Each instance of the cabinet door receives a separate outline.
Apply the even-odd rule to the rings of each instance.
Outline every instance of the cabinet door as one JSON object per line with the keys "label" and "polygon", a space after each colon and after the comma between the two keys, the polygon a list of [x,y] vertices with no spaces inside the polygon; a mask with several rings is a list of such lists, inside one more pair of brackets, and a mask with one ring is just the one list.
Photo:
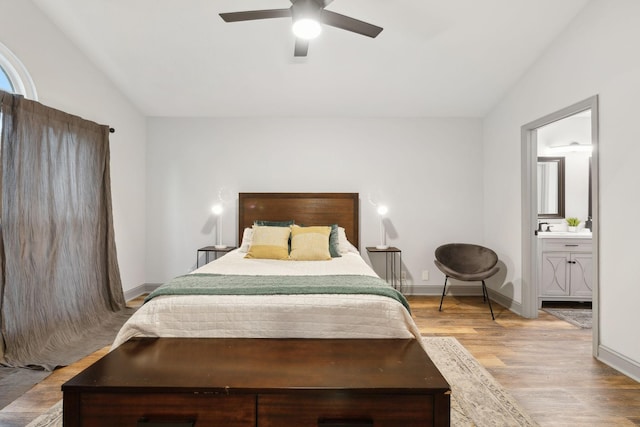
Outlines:
{"label": "cabinet door", "polygon": [[540,292],[542,296],[567,296],[570,294],[569,281],[569,273],[570,259],[570,254],[567,252],[544,252],[542,255],[542,271]]}
{"label": "cabinet door", "polygon": [[592,298],[592,254],[588,253],[572,253],[570,259],[571,263],[570,264],[570,291],[572,296]]}

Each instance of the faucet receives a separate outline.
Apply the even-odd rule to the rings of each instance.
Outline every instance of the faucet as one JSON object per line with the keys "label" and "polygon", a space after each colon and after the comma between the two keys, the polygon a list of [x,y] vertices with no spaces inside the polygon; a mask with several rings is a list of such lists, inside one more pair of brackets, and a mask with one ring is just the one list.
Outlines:
{"label": "faucet", "polygon": [[550,226],[548,222],[541,222],[538,224],[538,228],[535,232],[536,236],[538,232],[543,232],[542,225],[547,225],[547,230],[545,231],[550,231]]}

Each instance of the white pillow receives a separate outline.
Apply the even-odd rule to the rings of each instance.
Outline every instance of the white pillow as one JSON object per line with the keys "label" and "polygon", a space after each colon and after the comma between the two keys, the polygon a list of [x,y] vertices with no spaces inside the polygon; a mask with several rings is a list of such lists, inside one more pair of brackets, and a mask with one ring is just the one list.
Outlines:
{"label": "white pillow", "polygon": [[248,227],[244,229],[242,241],[239,251],[244,253],[248,252],[249,248],[250,248],[253,236],[253,229]]}
{"label": "white pillow", "polygon": [[338,227],[338,240],[339,238],[338,244],[340,253],[348,253],[350,252],[359,253],[358,249],[350,242],[349,242],[347,238],[345,229],[342,227]]}

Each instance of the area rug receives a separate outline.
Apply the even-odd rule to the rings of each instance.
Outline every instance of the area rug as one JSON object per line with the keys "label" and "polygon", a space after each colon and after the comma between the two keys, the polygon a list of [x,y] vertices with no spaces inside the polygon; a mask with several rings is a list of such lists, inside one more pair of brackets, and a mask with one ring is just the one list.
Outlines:
{"label": "area rug", "polygon": [[[537,426],[516,401],[456,339],[451,337],[430,337],[422,339],[429,355],[448,382],[452,388],[451,403],[451,427],[482,427]],[[62,400],[45,412],[26,427],[62,427]]]}
{"label": "area rug", "polygon": [[538,425],[519,404],[467,350],[454,337],[432,337],[423,339],[425,348],[430,357],[452,388],[451,403],[451,426],[475,426],[479,427],[500,426],[534,426]]}
{"label": "area rug", "polygon": [[570,323],[582,329],[592,329],[592,309],[570,308],[543,308],[542,310],[560,319]]}

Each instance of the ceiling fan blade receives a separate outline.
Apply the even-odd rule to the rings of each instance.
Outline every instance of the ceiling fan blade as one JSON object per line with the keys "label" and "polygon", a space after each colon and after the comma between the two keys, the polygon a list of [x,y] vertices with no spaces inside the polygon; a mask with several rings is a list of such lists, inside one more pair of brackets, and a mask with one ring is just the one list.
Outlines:
{"label": "ceiling fan blade", "polygon": [[296,38],[294,53],[295,58],[296,57],[306,57],[308,52],[309,42],[309,41],[304,39],[298,38]]}
{"label": "ceiling fan blade", "polygon": [[320,16],[321,22],[327,25],[353,32],[373,38],[375,38],[383,29],[383,28],[340,14],[326,10],[322,10]]}
{"label": "ceiling fan blade", "polygon": [[260,10],[236,12],[222,13],[219,14],[222,19],[226,22],[235,22],[253,20],[267,19],[276,18],[291,17],[291,8],[285,9],[278,9]]}

